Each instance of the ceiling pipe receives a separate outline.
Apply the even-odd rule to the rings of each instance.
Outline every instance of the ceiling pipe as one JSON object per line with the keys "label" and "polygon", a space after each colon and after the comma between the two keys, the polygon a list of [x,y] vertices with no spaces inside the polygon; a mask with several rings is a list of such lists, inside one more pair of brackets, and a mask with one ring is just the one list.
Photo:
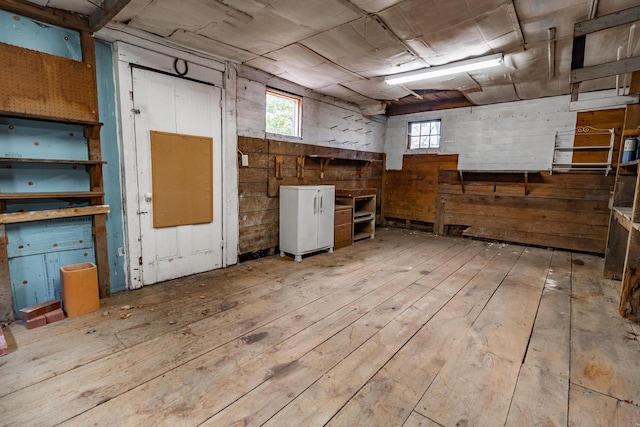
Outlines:
{"label": "ceiling pipe", "polygon": [[592,0],[591,7],[589,15],[589,19],[593,19],[596,17],[599,4],[599,0]]}
{"label": "ceiling pipe", "polygon": [[[630,58],[633,52],[633,47],[635,38],[635,34],[636,24],[632,24],[630,27],[629,32],[629,36],[627,46],[626,58]],[[628,74],[625,74],[623,80],[623,94],[626,89],[627,84]]]}
{"label": "ceiling pipe", "polygon": [[[620,87],[620,76],[618,73],[615,78],[616,78],[616,96],[618,96],[621,94]],[[624,46],[619,46],[617,49],[617,59],[615,60],[619,61],[621,59],[621,55],[623,47]]]}
{"label": "ceiling pipe", "polygon": [[552,27],[548,29],[548,54],[549,76],[549,80],[553,80],[555,73],[555,44],[556,44],[555,40],[556,28]]}

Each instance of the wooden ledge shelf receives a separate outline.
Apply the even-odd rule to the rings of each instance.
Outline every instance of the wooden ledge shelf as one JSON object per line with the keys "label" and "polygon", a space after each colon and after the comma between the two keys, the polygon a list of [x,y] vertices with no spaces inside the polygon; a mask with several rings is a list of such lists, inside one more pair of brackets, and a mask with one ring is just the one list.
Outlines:
{"label": "wooden ledge shelf", "polygon": [[109,205],[97,205],[95,206],[57,209],[36,211],[9,213],[0,214],[0,224],[9,224],[20,223],[44,220],[85,216],[105,214],[109,212]]}
{"label": "wooden ledge shelf", "polygon": [[625,129],[623,132],[623,136],[626,137],[637,136],[635,137],[640,136],[640,129]]}
{"label": "wooden ledge shelf", "polygon": [[622,227],[623,226],[627,231],[631,229],[633,224],[631,219],[632,215],[633,209],[632,207],[613,207],[613,212],[616,218]]}
{"label": "wooden ledge shelf", "polygon": [[555,147],[556,152],[557,151],[580,151],[601,150],[608,150],[611,148],[608,144],[607,146],[589,146],[567,147]]}
{"label": "wooden ledge shelf", "polygon": [[31,114],[27,113],[20,113],[9,111],[0,110],[0,116],[5,117],[19,119],[33,120],[57,123],[67,124],[71,125],[92,126],[100,126],[104,125],[100,122],[96,121],[77,120],[66,118],[62,118],[38,115]]}
{"label": "wooden ledge shelf", "polygon": [[312,158],[316,158],[320,160],[320,179],[324,179],[325,170],[329,163],[333,160],[347,160],[351,161],[362,162],[363,164],[360,168],[358,175],[361,177],[363,176],[369,166],[373,163],[380,163],[383,161],[379,159],[364,159],[352,157],[329,156],[323,155],[307,155],[304,157]]}
{"label": "wooden ledge shelf", "polygon": [[66,164],[91,165],[106,164],[106,161],[98,160],[78,160],[56,159],[27,158],[0,157],[0,162],[7,163],[35,163],[58,164]]}
{"label": "wooden ledge shelf", "polygon": [[623,162],[619,164],[619,166],[624,167],[637,167],[640,162],[640,160],[637,159],[632,161],[627,162]]}
{"label": "wooden ledge shelf", "polygon": [[530,175],[539,175],[541,171],[526,171],[506,170],[500,171],[478,170],[457,170],[461,186],[462,192],[465,193],[465,174],[468,182],[476,181],[485,182],[489,181],[494,183],[494,192],[496,192],[497,183],[501,182],[518,183],[522,182],[524,185],[524,194],[526,197],[529,193],[529,181]]}
{"label": "wooden ledge shelf", "polygon": [[88,192],[67,192],[53,193],[49,192],[39,193],[0,193],[0,199],[11,200],[40,199],[69,199],[84,198],[103,197],[105,192]]}

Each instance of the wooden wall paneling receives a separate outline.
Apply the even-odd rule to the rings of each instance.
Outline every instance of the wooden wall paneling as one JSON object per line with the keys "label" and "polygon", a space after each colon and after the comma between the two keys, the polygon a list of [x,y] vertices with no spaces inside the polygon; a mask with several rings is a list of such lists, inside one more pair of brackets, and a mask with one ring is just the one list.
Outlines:
{"label": "wooden wall paneling", "polygon": [[604,243],[599,240],[575,237],[571,238],[550,234],[522,231],[506,230],[501,228],[479,227],[472,227],[463,233],[464,236],[477,238],[532,245],[595,253],[602,253],[605,248]]}
{"label": "wooden wall paneling", "polygon": [[385,184],[382,205],[385,218],[403,219],[433,223],[436,221],[436,201],[438,190],[438,174],[440,170],[456,170],[458,155],[405,155],[403,159],[403,165],[402,170],[390,170],[385,173]]}
{"label": "wooden wall paneling", "polygon": [[[612,164],[617,164],[622,137],[622,131],[625,113],[625,108],[603,110],[584,112],[578,112],[576,120],[576,128],[580,127],[589,126],[599,129],[615,129],[615,141],[612,159]],[[610,135],[592,135],[588,134],[576,134],[574,141],[574,147],[597,146],[608,146],[610,143]],[[591,162],[596,163],[607,162],[608,151],[574,151],[572,162],[580,163]]]}
{"label": "wooden wall paneling", "polygon": [[550,175],[543,171],[529,186],[529,193],[525,196],[522,190],[522,183],[497,182],[494,192],[493,183],[465,182],[465,193],[461,189],[456,174],[448,171],[440,171],[439,198],[443,206],[443,218],[440,230],[446,225],[471,226],[464,234],[469,236],[600,253],[605,252],[609,215],[608,201],[614,177],[596,173],[567,173]]}
{"label": "wooden wall paneling", "polygon": [[270,204],[270,199],[268,195],[268,179],[275,178],[270,174],[271,166],[267,140],[256,138],[238,137],[238,148],[241,152],[249,157],[249,167],[239,167],[239,231],[240,235],[239,252],[243,254],[277,246],[278,242],[278,224],[277,205]]}

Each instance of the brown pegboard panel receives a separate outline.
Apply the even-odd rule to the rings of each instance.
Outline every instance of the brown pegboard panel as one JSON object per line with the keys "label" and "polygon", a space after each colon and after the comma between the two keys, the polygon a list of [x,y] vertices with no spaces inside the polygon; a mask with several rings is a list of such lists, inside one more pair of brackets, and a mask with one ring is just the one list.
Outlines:
{"label": "brown pegboard panel", "polygon": [[154,228],[209,223],[213,221],[213,138],[178,134],[155,131],[150,131],[151,158],[152,164],[153,222]]}
{"label": "brown pegboard panel", "polygon": [[95,73],[93,67],[89,64],[7,44],[0,43],[0,113],[4,113],[36,117],[76,121],[94,122],[98,120],[98,108]]}

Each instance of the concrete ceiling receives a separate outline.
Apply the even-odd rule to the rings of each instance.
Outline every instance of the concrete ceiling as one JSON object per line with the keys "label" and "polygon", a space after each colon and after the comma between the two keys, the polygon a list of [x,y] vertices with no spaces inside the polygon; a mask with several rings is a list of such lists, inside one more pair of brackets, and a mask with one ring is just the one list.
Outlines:
{"label": "concrete ceiling", "polygon": [[[113,20],[127,27],[143,31],[262,70],[322,93],[356,103],[367,111],[374,111],[380,106],[397,104],[406,107],[401,111],[420,111],[468,105],[481,105],[571,93],[569,81],[574,23],[637,6],[638,0],[306,0],[131,0],[119,11]],[[411,83],[401,86],[388,86],[383,76],[494,53],[504,53],[504,64],[495,68]],[[586,36],[585,66],[615,61],[619,46],[624,57],[628,48],[630,23]],[[115,1],[77,0],[31,0],[35,4],[91,15]],[[614,88],[615,77],[583,82],[581,91]],[[640,25],[631,44],[631,56],[640,56]],[[447,96],[436,97],[438,90]]]}

